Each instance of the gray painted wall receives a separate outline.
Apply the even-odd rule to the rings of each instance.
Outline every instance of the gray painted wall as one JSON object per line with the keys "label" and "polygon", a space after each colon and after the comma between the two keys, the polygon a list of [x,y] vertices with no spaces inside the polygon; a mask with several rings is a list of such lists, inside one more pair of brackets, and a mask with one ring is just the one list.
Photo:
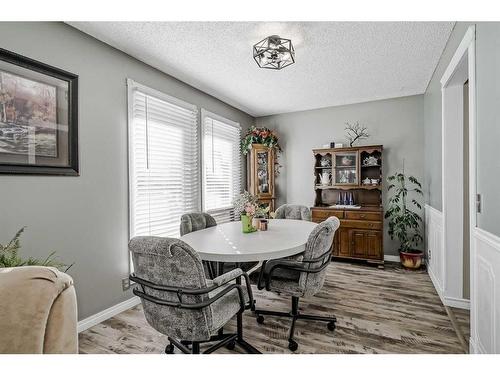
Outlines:
{"label": "gray painted wall", "polygon": [[[482,195],[483,205],[482,213],[477,216],[479,227],[500,237],[500,200],[498,194],[498,189],[500,178],[500,159],[497,151],[500,134],[500,121],[498,113],[498,104],[500,100],[500,22],[487,23],[479,21],[476,25],[476,88],[477,148],[477,191]],[[441,125],[441,89],[440,80],[467,29],[472,23],[460,23],[456,24],[424,96],[425,161],[425,183],[427,193],[426,202],[438,210],[442,210]]]}
{"label": "gray painted wall", "polygon": [[240,123],[244,130],[255,121],[252,117],[141,62],[62,23],[11,23],[1,22],[0,27],[0,47],[7,49],[79,75],[79,115],[80,177],[30,176],[12,176],[0,175],[0,242],[6,242],[22,225],[28,227],[23,239],[22,255],[43,257],[56,250],[62,261],[75,264],[69,272],[74,277],[79,307],[79,319],[84,318],[125,300],[131,296],[131,292],[122,292],[121,279],[128,276],[128,191],[127,168],[127,104],[126,77],[132,79]]}
{"label": "gray painted wall", "polygon": [[500,155],[498,151],[500,139],[500,114],[499,110],[500,96],[500,22],[484,23],[476,23],[476,50],[477,134],[477,191],[482,195],[482,211],[477,217],[478,227],[496,235],[500,237]]}
{"label": "gray painted wall", "polygon": [[425,175],[424,179],[426,199],[426,203],[440,211],[442,210],[442,139],[441,135],[442,117],[441,88],[440,81],[451,59],[462,39],[470,23],[457,23],[454,28],[443,53],[430,81],[424,96],[424,126],[425,148]]}
{"label": "gray painted wall", "polygon": [[[277,180],[278,205],[286,202],[312,206],[314,202],[313,177],[313,161],[312,150],[333,141],[346,143],[344,127],[346,121],[357,121],[367,126],[372,137],[360,144],[384,144],[384,177],[401,169],[403,158],[405,158],[405,171],[422,180],[424,173],[423,95],[407,97],[304,111],[257,118],[255,124],[277,129],[284,149],[280,162],[283,166],[281,174]],[[392,255],[397,255],[397,246],[385,233],[384,238],[384,253]],[[384,206],[386,202],[386,191],[384,188],[383,196]]]}

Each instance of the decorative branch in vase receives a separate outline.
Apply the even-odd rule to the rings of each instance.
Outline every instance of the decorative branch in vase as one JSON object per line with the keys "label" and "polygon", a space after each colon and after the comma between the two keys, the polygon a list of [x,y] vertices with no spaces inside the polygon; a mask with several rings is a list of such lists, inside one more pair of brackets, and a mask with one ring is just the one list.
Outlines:
{"label": "decorative branch in vase", "polygon": [[367,127],[363,126],[362,126],[357,122],[353,124],[346,122],[346,126],[345,129],[346,133],[346,137],[350,144],[350,147],[353,147],[355,142],[359,141],[363,139],[367,139],[370,136],[367,131]]}

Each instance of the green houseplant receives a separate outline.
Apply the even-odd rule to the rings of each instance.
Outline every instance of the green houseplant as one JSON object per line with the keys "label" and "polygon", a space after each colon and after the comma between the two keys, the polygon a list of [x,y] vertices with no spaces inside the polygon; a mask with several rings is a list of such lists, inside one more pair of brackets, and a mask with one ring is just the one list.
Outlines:
{"label": "green houseplant", "polygon": [[385,214],[385,218],[388,219],[388,232],[392,240],[397,239],[400,244],[399,250],[401,262],[404,267],[411,269],[416,269],[420,268],[422,262],[423,252],[417,248],[421,243],[423,239],[421,233],[422,217],[415,210],[415,208],[421,209],[422,205],[417,199],[423,195],[421,183],[413,176],[406,176],[403,167],[403,171],[390,176],[387,179],[389,183],[388,190],[392,194],[389,199],[388,208]]}
{"label": "green houseplant", "polygon": [[276,155],[275,164],[275,174],[278,175],[279,173],[279,169],[281,166],[278,161],[279,155],[282,151],[279,141],[278,136],[275,131],[265,127],[259,127],[251,126],[247,132],[244,136],[241,141],[241,151],[244,156],[251,150],[253,144],[262,144],[274,150]]}
{"label": "green houseplant", "polygon": [[51,252],[45,259],[39,259],[31,257],[25,259],[18,254],[21,247],[20,238],[26,227],[22,227],[8,243],[4,244],[0,244],[0,268],[30,266],[48,266],[57,268],[66,272],[72,265],[68,266],[56,260],[55,252]]}

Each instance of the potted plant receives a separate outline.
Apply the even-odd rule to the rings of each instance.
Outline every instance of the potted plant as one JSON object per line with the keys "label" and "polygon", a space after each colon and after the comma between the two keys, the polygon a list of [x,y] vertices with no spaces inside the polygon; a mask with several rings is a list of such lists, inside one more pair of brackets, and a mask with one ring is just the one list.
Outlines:
{"label": "potted plant", "polygon": [[19,251],[21,247],[20,242],[20,238],[26,227],[22,227],[6,245],[0,244],[0,268],[28,266],[44,266],[57,268],[66,272],[72,265],[68,266],[56,260],[55,256],[55,252],[50,253],[45,259],[39,259],[30,257],[24,260],[19,254]]}
{"label": "potted plant", "polygon": [[[416,208],[421,209],[421,204],[416,198],[423,195],[420,182],[413,176],[406,177],[403,168],[403,172],[392,175],[387,178],[389,183],[388,190],[393,195],[389,198],[388,207],[384,217],[388,220],[389,229],[388,232],[392,239],[397,239],[400,243],[399,251],[401,263],[405,268],[412,269],[416,269],[420,268],[423,256],[423,252],[417,248],[421,243],[423,239],[421,232],[422,217],[418,213],[413,210]],[[412,195],[411,201],[409,195]]]}
{"label": "potted plant", "polygon": [[241,141],[241,151],[244,156],[251,150],[253,144],[262,144],[274,150],[276,155],[275,167],[274,169],[277,176],[279,173],[279,169],[281,166],[278,161],[279,155],[282,151],[282,150],[278,142],[279,140],[277,135],[275,131],[265,127],[259,127],[251,126],[246,133]]}
{"label": "potted plant", "polygon": [[242,229],[243,233],[248,233],[255,232],[257,229],[256,225],[254,225],[253,220],[256,217],[263,216],[269,209],[269,207],[265,208],[260,207],[257,197],[252,195],[249,192],[245,191],[235,198],[233,202],[235,213],[240,216],[242,224]]}

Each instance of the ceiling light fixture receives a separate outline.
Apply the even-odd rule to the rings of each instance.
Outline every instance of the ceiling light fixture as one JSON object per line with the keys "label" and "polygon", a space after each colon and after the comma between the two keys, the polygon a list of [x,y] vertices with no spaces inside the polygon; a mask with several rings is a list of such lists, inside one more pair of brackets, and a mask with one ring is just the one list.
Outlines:
{"label": "ceiling light fixture", "polygon": [[295,61],[295,52],[291,40],[282,38],[277,35],[273,35],[264,39],[253,46],[253,56],[258,65],[262,68],[279,70],[294,63]]}

